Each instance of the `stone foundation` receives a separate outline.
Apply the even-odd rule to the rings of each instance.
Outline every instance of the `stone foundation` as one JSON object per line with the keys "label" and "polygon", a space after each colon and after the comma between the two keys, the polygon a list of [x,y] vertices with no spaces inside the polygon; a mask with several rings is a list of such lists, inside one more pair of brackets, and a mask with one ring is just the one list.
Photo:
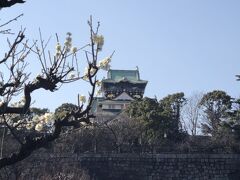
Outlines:
{"label": "stone foundation", "polygon": [[17,173],[18,179],[31,180],[65,179],[80,180],[78,179],[87,180],[164,180],[240,180],[240,154],[82,154],[78,155],[74,154],[61,154],[57,155],[49,154],[41,154],[41,156],[35,155],[25,161],[18,164],[15,168]]}

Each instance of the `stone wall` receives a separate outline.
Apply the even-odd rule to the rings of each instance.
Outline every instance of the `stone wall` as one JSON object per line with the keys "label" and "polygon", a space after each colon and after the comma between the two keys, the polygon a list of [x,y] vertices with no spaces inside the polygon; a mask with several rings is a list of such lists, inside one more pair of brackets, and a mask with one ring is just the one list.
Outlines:
{"label": "stone wall", "polygon": [[15,167],[17,173],[18,179],[31,180],[41,179],[46,180],[60,179],[93,180],[189,180],[240,180],[240,154],[82,154],[78,155],[74,154],[62,154],[57,156],[49,154],[42,154],[41,156],[35,155],[23,162],[22,162]]}

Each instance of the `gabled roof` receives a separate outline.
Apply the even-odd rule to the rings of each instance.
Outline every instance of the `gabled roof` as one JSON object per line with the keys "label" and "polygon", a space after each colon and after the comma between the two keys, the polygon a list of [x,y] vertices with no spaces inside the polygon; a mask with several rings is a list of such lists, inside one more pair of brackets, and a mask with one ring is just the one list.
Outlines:
{"label": "gabled roof", "polygon": [[125,92],[122,93],[113,100],[132,100],[134,99]]}

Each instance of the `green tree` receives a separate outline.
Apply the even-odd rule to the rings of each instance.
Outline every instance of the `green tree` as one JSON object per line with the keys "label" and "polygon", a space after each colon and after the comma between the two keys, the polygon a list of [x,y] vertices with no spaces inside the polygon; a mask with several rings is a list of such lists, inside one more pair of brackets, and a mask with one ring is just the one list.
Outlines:
{"label": "green tree", "polygon": [[63,126],[62,131],[65,133],[70,131],[75,128],[79,128],[80,126],[80,124],[78,123],[74,123],[74,120],[72,120],[71,113],[76,112],[80,109],[79,108],[78,106],[71,103],[63,103],[62,105],[55,109],[54,116],[55,119],[61,119],[65,117],[65,116],[69,116],[69,120],[67,121],[72,122],[72,123],[70,127],[64,127]]}
{"label": "green tree", "polygon": [[179,131],[180,127],[181,108],[186,100],[183,93],[177,93],[172,95],[169,95],[158,102],[157,99],[145,98],[141,100],[134,101],[128,106],[127,111],[130,117],[134,118],[143,123],[145,131],[144,134],[150,142],[154,142],[166,138],[173,140],[177,140],[181,131]]}
{"label": "green tree", "polygon": [[128,107],[126,111],[128,115],[132,118],[136,119],[139,123],[143,124],[144,128],[143,136],[146,137],[146,141],[152,142],[164,136],[164,130],[165,128],[164,119],[161,115],[161,111],[157,99],[154,99],[145,97],[141,100],[137,100],[132,102]]}
{"label": "green tree", "polygon": [[170,128],[169,129],[168,135],[169,135],[172,137],[176,136],[182,129],[181,122],[181,113],[183,105],[186,103],[186,100],[183,92],[179,92],[181,93],[177,93],[170,95],[169,95],[161,100],[160,99],[159,105],[162,111],[162,115],[166,118],[168,119]]}
{"label": "green tree", "polygon": [[223,123],[223,128],[224,128],[230,133],[234,136],[234,139],[239,140],[240,140],[240,99],[237,99],[233,101],[232,105],[232,109],[229,113],[228,111],[228,120]]}
{"label": "green tree", "polygon": [[206,122],[202,123],[202,132],[205,134],[209,134],[213,136],[217,136],[219,132],[220,126],[221,128],[221,123],[228,117],[228,113],[231,111],[232,103],[232,98],[226,92],[218,90],[215,90],[204,95],[200,102],[201,107],[202,107],[204,112],[206,116],[205,121]]}
{"label": "green tree", "polygon": [[63,103],[62,105],[55,109],[55,114],[54,112],[55,118],[60,119],[65,116],[69,113],[72,113],[70,112],[78,110],[78,106],[71,103]]}
{"label": "green tree", "polygon": [[31,113],[34,117],[34,115],[39,115],[40,116],[46,114],[44,113],[49,113],[50,112],[48,108],[39,108],[34,107],[30,108],[30,115]]}

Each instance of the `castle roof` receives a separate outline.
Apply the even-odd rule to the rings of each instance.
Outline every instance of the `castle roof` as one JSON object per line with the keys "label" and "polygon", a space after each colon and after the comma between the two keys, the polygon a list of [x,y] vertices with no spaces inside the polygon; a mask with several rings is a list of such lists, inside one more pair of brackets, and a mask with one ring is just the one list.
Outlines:
{"label": "castle roof", "polygon": [[92,107],[94,113],[95,112],[103,112],[101,113],[109,112],[113,114],[115,114],[121,111],[126,108],[129,103],[133,100],[142,98],[148,81],[142,80],[141,81],[139,71],[138,69],[134,70],[115,70],[111,69],[109,70],[108,71],[107,78],[102,80],[101,89],[101,90],[103,97],[98,97],[94,99]]}
{"label": "castle roof", "polygon": [[108,79],[103,79],[102,83],[103,82],[112,83],[124,82],[128,82],[136,84],[141,83],[145,84],[148,82],[144,80],[141,80],[140,77],[138,68],[137,70],[115,70],[111,69],[108,71],[107,78]]}

